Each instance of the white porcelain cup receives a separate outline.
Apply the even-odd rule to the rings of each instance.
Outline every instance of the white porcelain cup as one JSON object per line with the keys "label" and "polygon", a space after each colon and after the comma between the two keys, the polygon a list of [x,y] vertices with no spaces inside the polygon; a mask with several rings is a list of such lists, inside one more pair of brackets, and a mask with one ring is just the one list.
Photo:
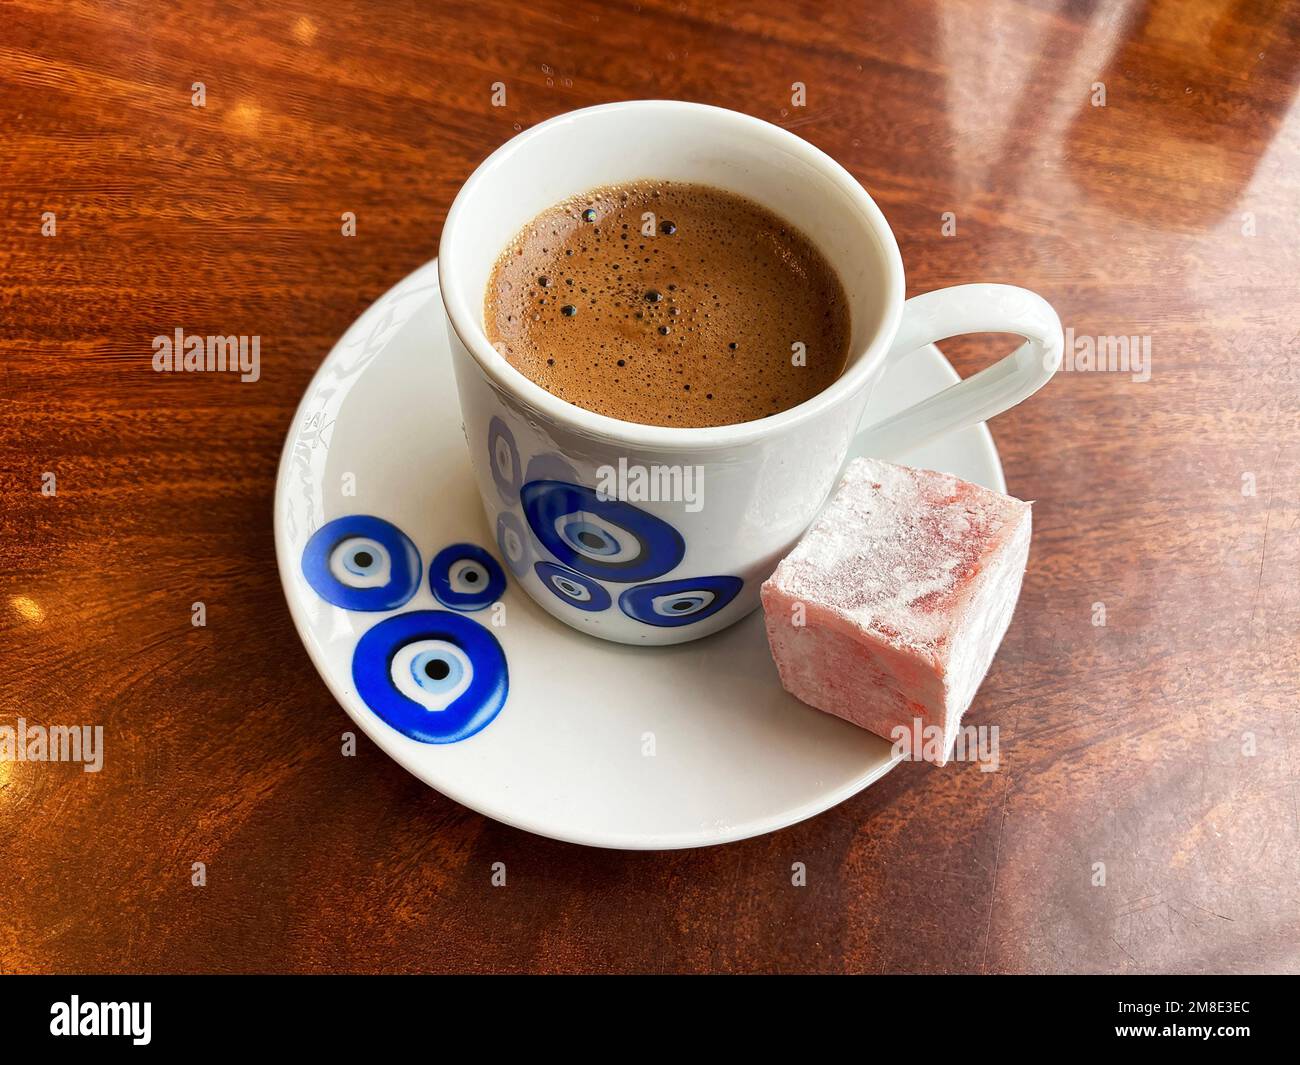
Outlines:
{"label": "white porcelain cup", "polygon": [[[468,179],[449,210],[439,249],[439,274],[468,446],[485,510],[505,562],[520,585],[551,614],[582,632],[627,644],[664,645],[700,638],[735,622],[758,605],[760,585],[806,529],[833,488],[855,436],[863,435],[866,452],[888,458],[944,434],[990,418],[1030,396],[1054,374],[1062,354],[1062,331],[1056,314],[1040,296],[1023,289],[997,284],[962,285],[904,299],[904,271],[895,239],[879,208],[850,174],[822,151],[777,126],[724,109],[675,101],[639,101],[597,106],[556,117],[518,135],[492,154]],[[597,186],[644,178],[703,183],[746,196],[793,223],[817,245],[838,273],[850,301],[851,343],[847,367],[831,387],[789,410],[755,421],[709,428],[673,428],[630,423],[582,409],[551,394],[513,368],[490,344],[483,328],[484,298],[495,261],[516,233],[544,209]],[[877,425],[860,426],[870,392],[887,366],[930,342],[972,331],[1019,334],[1025,342],[998,363]]]}

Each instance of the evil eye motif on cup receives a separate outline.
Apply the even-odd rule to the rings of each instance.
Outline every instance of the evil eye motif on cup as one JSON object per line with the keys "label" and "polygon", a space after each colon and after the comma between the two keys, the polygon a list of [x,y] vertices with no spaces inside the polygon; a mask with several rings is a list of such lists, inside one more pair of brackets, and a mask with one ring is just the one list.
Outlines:
{"label": "evil eye motif on cup", "polygon": [[673,569],[682,559],[686,547],[680,534],[669,524],[623,501],[601,499],[593,489],[557,481],[527,482],[520,491],[526,518],[538,541],[563,564],[589,577],[621,583],[634,583],[663,575]]}
{"label": "evil eye motif on cup", "polygon": [[438,553],[430,564],[430,587],[435,597],[442,605],[454,610],[470,612],[483,609],[497,601],[505,591],[506,581],[503,571],[494,558],[485,550],[475,545],[462,543],[449,546]]}
{"label": "evil eye motif on cup", "polygon": [[411,612],[388,618],[368,630],[357,644],[352,663],[353,682],[360,697],[373,712],[394,729],[419,742],[435,744],[454,743],[474,735],[494,719],[504,705],[508,691],[508,674],[505,654],[491,631],[465,615],[435,610]]}
{"label": "evil eye motif on cup", "polygon": [[520,456],[513,436],[502,419],[495,416],[490,419],[488,434],[488,447],[490,467],[494,481],[504,503],[511,504],[517,502],[522,481]]}
{"label": "evil eye motif on cup", "polygon": [[532,554],[523,525],[512,512],[506,511],[498,515],[496,528],[497,544],[507,564],[516,577],[522,578],[527,570]]}
{"label": "evil eye motif on cup", "polygon": [[387,521],[369,515],[353,515],[332,520],[314,532],[304,549],[302,568],[307,581],[322,598],[336,606],[353,611],[384,611],[399,608],[414,595],[420,582],[421,566],[419,555],[413,543],[401,530]]}
{"label": "evil eye motif on cup", "polygon": [[676,627],[695,623],[715,614],[729,604],[740,591],[744,581],[733,576],[713,576],[658,582],[627,589],[619,598],[619,607],[630,617],[646,624],[662,627]]}
{"label": "evil eye motif on cup", "polygon": [[612,600],[608,591],[602,586],[579,573],[545,561],[535,563],[535,572],[544,585],[558,597],[569,605],[585,611],[598,612],[609,608]]}

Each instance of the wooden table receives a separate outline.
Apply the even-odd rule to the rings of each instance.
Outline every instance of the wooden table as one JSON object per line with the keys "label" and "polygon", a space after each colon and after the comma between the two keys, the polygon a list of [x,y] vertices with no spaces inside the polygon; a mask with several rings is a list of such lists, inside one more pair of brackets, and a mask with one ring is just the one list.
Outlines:
{"label": "wooden table", "polygon": [[[1269,3],[747,3],[697,5],[540,0],[527,3],[105,4],[16,0],[0,15],[0,524],[0,724],[103,724],[105,769],[0,762],[0,967],[7,971],[1300,971],[1300,431],[1300,11]],[[774,835],[700,852],[616,854],[548,841],[492,822],[432,792],[362,739],[358,758],[339,758],[347,720],[311,667],[283,604],[270,538],[273,474],[296,403],[323,354],[371,300],[432,255],[456,188],[493,147],[548,116],[600,101],[676,97],[739,109],[794,130],[842,161],[877,199],[899,236],[911,293],[976,279],[1016,282],[1045,294],[1072,332],[1075,369],[993,425],[1013,494],[1035,501],[1035,547],[1016,620],[968,720],[1000,727],[1003,767],[905,765],[835,810]],[[262,336],[262,379],[152,372],[151,338],[175,330]],[[1146,369],[1088,371],[1086,347],[1124,336],[1151,355]],[[975,338],[946,346],[965,374],[1006,348],[1006,338]],[[496,861],[509,868],[507,889],[489,886]],[[807,887],[791,886],[792,862],[807,864]],[[341,236],[342,213],[356,213],[356,237]]]}

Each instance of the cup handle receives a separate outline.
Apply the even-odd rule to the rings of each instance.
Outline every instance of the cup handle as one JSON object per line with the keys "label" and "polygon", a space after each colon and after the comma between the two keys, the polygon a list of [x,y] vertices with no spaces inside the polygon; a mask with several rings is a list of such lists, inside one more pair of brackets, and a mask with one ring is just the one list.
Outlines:
{"label": "cup handle", "polygon": [[1026,289],[1000,284],[972,284],[946,288],[915,296],[904,303],[900,328],[886,358],[886,368],[930,343],[961,334],[983,332],[1018,333],[1026,341],[1012,353],[974,375],[879,422],[859,430],[853,450],[887,459],[944,435],[991,418],[1029,397],[1049,380],[1060,365],[1063,348],[1062,328],[1056,312],[1043,298]]}

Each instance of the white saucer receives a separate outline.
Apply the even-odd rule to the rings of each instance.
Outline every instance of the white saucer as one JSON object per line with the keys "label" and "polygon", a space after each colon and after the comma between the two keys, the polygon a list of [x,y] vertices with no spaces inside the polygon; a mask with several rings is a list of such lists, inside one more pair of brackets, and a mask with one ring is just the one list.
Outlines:
{"label": "white saucer", "polygon": [[[802,704],[783,691],[769,655],[760,611],[715,636],[666,648],[627,647],[580,635],[543,611],[509,581],[503,598],[505,623],[489,608],[468,615],[495,635],[508,665],[508,692],[499,713],[458,742],[425,743],[398,732],[361,700],[353,678],[353,655],[364,632],[395,614],[441,609],[430,588],[429,563],[445,546],[474,543],[500,559],[495,532],[487,527],[469,467],[438,292],[435,261],[408,276],[367,310],[331,351],[308,388],[285,444],[275,490],[275,540],[281,579],[295,624],[319,673],[356,724],[393,759],[440,792],[485,815],[544,836],[590,845],[634,849],[667,849],[718,844],[772,831],[822,812],[872,783],[895,765],[887,742]],[[403,531],[420,555],[420,580],[414,595],[395,610],[357,613],[326,602],[304,575],[303,556],[310,536],[329,520],[352,515],[376,516]],[[1001,467],[989,430],[982,424],[912,453],[908,461],[1005,491]],[[959,379],[937,348],[922,349],[881,381],[867,416],[874,421]]]}

